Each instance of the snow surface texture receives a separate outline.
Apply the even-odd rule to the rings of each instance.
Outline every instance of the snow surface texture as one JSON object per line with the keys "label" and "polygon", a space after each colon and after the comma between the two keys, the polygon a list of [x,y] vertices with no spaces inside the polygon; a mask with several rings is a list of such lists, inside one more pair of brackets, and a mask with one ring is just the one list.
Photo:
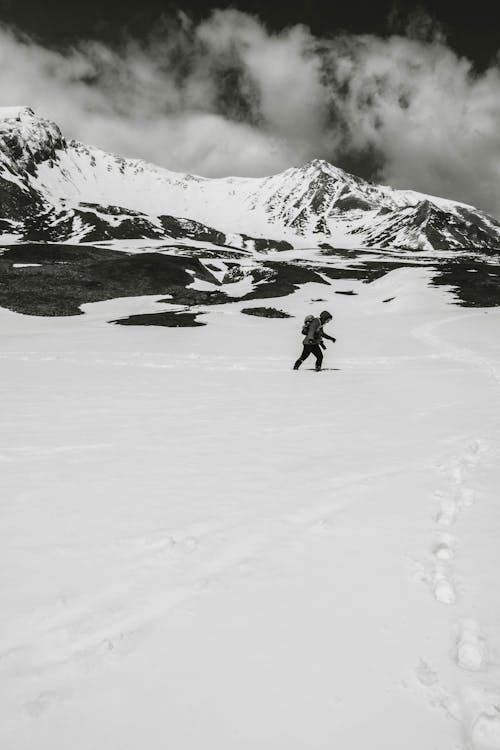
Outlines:
{"label": "snow surface texture", "polygon": [[[498,486],[500,467],[498,311],[452,309],[446,290],[428,287],[428,271],[402,268],[369,285],[354,282],[355,298],[334,294],[343,284],[308,284],[278,304],[296,318],[270,321],[239,314],[244,303],[210,308],[203,329],[118,328],[106,322],[125,315],[158,311],[157,297],[124,299],[84,306],[85,316],[60,319],[33,318],[1,310],[2,421],[0,530],[2,605],[0,617],[0,746],[9,750],[136,750],[140,748],[280,749],[499,750],[500,734]],[[299,349],[301,318],[318,307],[332,309],[337,344],[327,347],[324,372],[316,375],[308,361],[298,373],[290,369]]]}

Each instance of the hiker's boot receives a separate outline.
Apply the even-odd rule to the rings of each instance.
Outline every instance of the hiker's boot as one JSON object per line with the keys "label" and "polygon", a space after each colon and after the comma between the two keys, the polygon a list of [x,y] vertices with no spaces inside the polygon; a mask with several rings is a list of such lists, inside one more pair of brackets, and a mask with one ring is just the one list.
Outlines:
{"label": "hiker's boot", "polygon": [[302,364],[302,360],[298,359],[295,363],[293,368],[294,370],[298,370],[301,364]]}

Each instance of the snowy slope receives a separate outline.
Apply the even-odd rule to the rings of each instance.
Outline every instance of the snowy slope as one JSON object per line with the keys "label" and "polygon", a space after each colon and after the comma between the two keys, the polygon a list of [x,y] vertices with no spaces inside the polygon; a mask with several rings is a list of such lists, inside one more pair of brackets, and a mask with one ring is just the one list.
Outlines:
{"label": "snowy slope", "polygon": [[163,215],[189,218],[224,232],[288,240],[300,246],[329,242],[336,246],[370,246],[418,249],[477,247],[489,249],[499,247],[500,223],[472,207],[433,196],[371,184],[320,160],[265,178],[228,178],[211,179],[174,172],[137,160],[121,158],[75,141],[66,141],[55,124],[36,117],[30,109],[0,109],[0,188],[4,219],[24,219],[31,202],[37,211],[42,204],[56,212],[78,210],[81,203],[114,206],[141,213],[154,224]]}
{"label": "snowy slope", "polygon": [[[498,501],[500,434],[497,413],[500,379],[497,311],[453,309],[447,291],[428,286],[428,270],[403,268],[371,284],[352,282],[357,298],[335,295],[345,283],[307,285],[278,303],[296,318],[264,321],[239,314],[240,303],[210,309],[200,329],[118,328],[105,321],[158,308],[157,298],[122,299],[85,306],[85,316],[62,319],[31,318],[0,310],[2,384],[9,397],[3,400],[1,439],[0,571],[2,594],[0,617],[0,746],[14,750],[135,750],[139,748],[317,750],[375,748],[386,750],[497,750],[500,746],[500,600],[498,593],[500,507]],[[320,305],[333,311],[336,342],[327,349],[325,373],[289,370],[300,343],[300,320]]]}

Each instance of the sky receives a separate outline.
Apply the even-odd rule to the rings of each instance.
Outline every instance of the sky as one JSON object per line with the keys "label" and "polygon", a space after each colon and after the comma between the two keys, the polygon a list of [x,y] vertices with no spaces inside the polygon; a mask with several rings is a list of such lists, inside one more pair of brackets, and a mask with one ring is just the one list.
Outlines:
{"label": "sky", "polygon": [[142,158],[168,168],[210,176],[238,175],[263,176],[321,157],[366,179],[464,201],[500,217],[500,70],[496,22],[489,3],[475,2],[473,14],[455,4],[359,3],[288,2],[283,4],[252,0],[214,5],[192,1],[176,5],[154,0],[109,0],[63,3],[56,0],[0,0],[0,105],[31,105],[38,114],[57,121],[65,135],[126,156]]}

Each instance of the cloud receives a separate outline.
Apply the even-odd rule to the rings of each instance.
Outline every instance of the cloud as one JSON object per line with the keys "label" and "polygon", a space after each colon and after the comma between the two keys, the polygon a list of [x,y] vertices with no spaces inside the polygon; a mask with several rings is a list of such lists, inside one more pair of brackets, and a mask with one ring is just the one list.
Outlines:
{"label": "cloud", "polygon": [[26,104],[58,123],[66,135],[127,156],[140,157],[175,170],[214,176],[233,174],[256,176],[273,173],[318,157],[394,186],[414,189],[471,203],[500,216],[500,68],[495,64],[479,75],[468,60],[458,57],[428,17],[416,17],[390,37],[343,35],[326,39],[314,37],[306,26],[297,25],[272,34],[260,20],[235,10],[223,10],[196,25],[184,14],[165,19],[146,41],[128,39],[113,48],[96,41],[85,41],[65,51],[48,49],[9,29],[0,30],[0,103],[7,105]]}
{"label": "cloud", "polygon": [[[390,184],[445,196],[475,204],[498,215],[500,210],[500,69],[494,66],[481,75],[475,75],[471,62],[460,58],[439,39],[429,43],[397,36],[385,40],[366,37],[346,41],[349,53],[343,57],[343,63],[332,78],[332,96],[337,106],[342,110],[347,129],[346,148],[363,148],[368,145],[382,156],[381,177]],[[332,52],[338,67],[337,51]]]}

